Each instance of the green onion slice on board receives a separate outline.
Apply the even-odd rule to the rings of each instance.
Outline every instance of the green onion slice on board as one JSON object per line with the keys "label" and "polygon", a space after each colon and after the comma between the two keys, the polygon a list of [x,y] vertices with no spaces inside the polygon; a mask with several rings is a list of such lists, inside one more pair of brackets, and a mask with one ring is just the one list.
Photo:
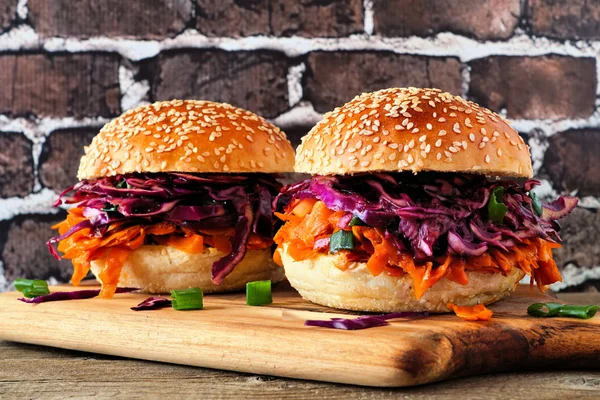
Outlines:
{"label": "green onion slice on board", "polygon": [[192,289],[178,290],[174,290],[171,292],[172,300],[172,305],[173,309],[178,310],[198,310],[203,309],[203,291],[199,288],[190,288]]}
{"label": "green onion slice on board", "polygon": [[249,282],[246,285],[246,301],[247,305],[252,306],[259,306],[273,303],[272,302],[272,292],[271,288],[272,284],[270,280],[265,280],[261,281],[257,281]]}
{"label": "green onion slice on board", "polygon": [[43,280],[32,280],[19,278],[14,281],[15,288],[20,292],[22,292],[25,297],[29,298],[33,298],[42,296],[50,294],[49,288],[47,282]]}
{"label": "green onion slice on board", "polygon": [[[529,306],[527,310],[528,314],[535,317],[565,317],[587,319],[594,317],[600,307],[596,305],[577,305],[565,304],[549,302],[550,303],[535,303]],[[547,311],[543,309],[547,309]]]}

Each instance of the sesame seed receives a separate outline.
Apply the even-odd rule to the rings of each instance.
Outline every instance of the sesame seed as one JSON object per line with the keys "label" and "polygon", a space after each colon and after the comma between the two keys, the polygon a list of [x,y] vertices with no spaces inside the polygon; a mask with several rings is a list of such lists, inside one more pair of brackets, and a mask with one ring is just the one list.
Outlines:
{"label": "sesame seed", "polygon": [[435,144],[436,147],[440,147],[442,143],[442,140],[440,139],[438,139]]}
{"label": "sesame seed", "polygon": [[488,153],[485,157],[485,161],[486,163],[490,163],[491,161],[489,154]]}
{"label": "sesame seed", "polygon": [[419,138],[419,142],[421,142],[421,143],[425,141],[427,139],[427,135],[423,135]]}
{"label": "sesame seed", "polygon": [[433,128],[433,127],[431,123],[427,123],[426,126],[426,127],[428,130],[432,130]]}
{"label": "sesame seed", "polygon": [[498,156],[501,157],[502,155],[502,150],[499,148],[498,147],[497,152]]}
{"label": "sesame seed", "polygon": [[485,146],[486,144],[487,143],[482,141],[479,145],[478,147],[479,149],[483,149]]}
{"label": "sesame seed", "polygon": [[456,122],[453,126],[453,131],[458,134],[460,134],[461,133],[460,128],[460,126],[458,122]]}
{"label": "sesame seed", "polygon": [[414,159],[412,155],[409,155],[407,159],[409,164],[412,164],[414,161]]}
{"label": "sesame seed", "polygon": [[444,130],[440,130],[442,131],[439,131],[438,136],[444,136],[448,133]]}
{"label": "sesame seed", "polygon": [[469,136],[469,140],[472,142],[476,141],[475,140],[475,135],[472,133],[470,133]]}

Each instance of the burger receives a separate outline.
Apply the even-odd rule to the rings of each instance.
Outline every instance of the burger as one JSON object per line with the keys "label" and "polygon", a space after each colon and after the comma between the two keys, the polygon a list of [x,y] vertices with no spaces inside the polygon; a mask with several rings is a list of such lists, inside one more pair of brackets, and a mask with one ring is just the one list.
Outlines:
{"label": "burger", "polygon": [[511,292],[526,274],[542,288],[562,279],[552,256],[552,249],[560,246],[558,219],[569,213],[578,204],[574,197],[563,197],[543,205],[533,189],[540,182],[529,179],[532,173],[529,149],[517,132],[502,117],[474,103],[436,89],[393,88],[363,94],[329,113],[303,138],[296,154],[295,171],[313,175],[308,179],[285,187],[278,199],[278,217],[285,222],[274,238],[277,245],[275,260],[284,267],[288,281],[307,300],[333,308],[379,312],[417,311],[446,312],[453,306],[471,306],[495,302]]}
{"label": "burger", "polygon": [[197,287],[208,293],[241,289],[248,281],[263,280],[279,281],[284,278],[283,270],[272,262],[274,220],[271,205],[281,186],[276,179],[279,173],[292,171],[294,151],[283,132],[254,113],[226,104],[207,101],[177,100],[151,104],[132,109],[105,125],[85,150],[77,173],[80,182],[62,192],[55,205],[71,205],[66,219],[55,226],[59,235],[47,241],[50,251],[58,260],[59,254],[53,245],[57,243],[63,258],[72,260],[74,268],[72,283],[76,285],[91,271],[102,284],[101,297],[111,297],[118,287],[133,287],[152,293]]}

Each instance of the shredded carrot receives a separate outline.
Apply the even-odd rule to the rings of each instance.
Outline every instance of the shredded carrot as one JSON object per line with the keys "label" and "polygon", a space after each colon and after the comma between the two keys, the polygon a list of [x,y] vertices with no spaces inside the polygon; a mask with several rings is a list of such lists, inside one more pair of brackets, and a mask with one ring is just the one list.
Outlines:
{"label": "shredded carrot", "polygon": [[[89,228],[82,229],[63,240],[58,245],[58,250],[63,253],[63,258],[72,260],[74,268],[71,280],[74,285],[78,285],[89,272],[92,261],[100,259],[105,260],[104,266],[99,275],[103,285],[101,296],[106,297],[112,297],[116,289],[122,267],[131,251],[135,250],[147,243],[146,239],[149,235],[156,242],[160,244],[174,247],[182,251],[192,254],[203,253],[206,244],[228,254],[231,249],[230,239],[235,233],[233,227],[203,230],[198,233],[180,228],[168,221],[145,225],[131,225],[126,221],[118,221],[110,224],[102,233],[101,237],[95,237]],[[60,235],[64,234],[77,224],[86,220],[83,215],[83,207],[69,209],[66,219],[54,225],[52,229],[57,229]],[[251,232],[247,244],[249,249],[264,249],[269,247],[272,242]]]}
{"label": "shredded carrot", "polygon": [[198,254],[204,252],[204,239],[202,235],[190,234],[186,236],[178,236],[172,235],[166,236],[161,239],[160,237],[155,239],[161,244],[165,246],[170,246],[187,253],[192,254]]}
{"label": "shredded carrot", "polygon": [[110,298],[115,294],[121,270],[131,251],[123,247],[111,247],[106,250],[105,255],[106,261],[98,276],[102,282],[102,287],[99,296],[103,298]]}
{"label": "shredded carrot", "polygon": [[[415,295],[418,300],[430,288],[445,277],[450,281],[463,285],[468,284],[467,271],[477,271],[483,273],[499,273],[509,275],[516,266],[534,279],[542,291],[547,285],[561,280],[560,274],[556,265],[552,258],[552,249],[561,245],[540,238],[524,239],[507,251],[492,249],[483,255],[464,258],[450,255],[436,259],[432,262],[416,262],[411,253],[402,253],[376,228],[365,226],[355,226],[350,229],[355,237],[355,246],[354,257],[346,257],[365,262],[372,276],[377,276],[384,272],[388,275],[395,276],[409,275],[412,279]],[[282,220],[286,222],[276,234],[274,240],[281,252],[284,241],[287,245],[288,253],[294,260],[299,261],[313,257],[319,253],[329,252],[327,248],[314,249],[315,238],[324,237],[338,230],[337,223],[344,213],[331,211],[320,201],[309,202],[304,199],[291,205],[285,213],[276,215]],[[348,269],[347,265],[335,265],[342,270]]]}
{"label": "shredded carrot", "polygon": [[448,302],[447,307],[454,311],[457,316],[462,319],[469,321],[487,321],[491,319],[493,312],[487,308],[483,304],[479,304],[474,306],[457,306]]}
{"label": "shredded carrot", "polygon": [[281,256],[281,251],[280,249],[276,249],[274,252],[273,257],[273,261],[278,265],[281,267],[283,267],[283,262]]}

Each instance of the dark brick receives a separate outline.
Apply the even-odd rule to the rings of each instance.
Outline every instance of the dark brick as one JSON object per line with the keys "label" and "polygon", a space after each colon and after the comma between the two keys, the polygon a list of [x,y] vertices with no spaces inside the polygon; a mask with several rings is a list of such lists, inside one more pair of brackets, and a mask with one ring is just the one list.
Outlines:
{"label": "dark brick", "polygon": [[118,114],[120,107],[120,92],[118,78],[119,56],[112,54],[91,53],[93,54],[59,54],[55,55],[41,54],[11,55],[0,56],[0,71],[6,71],[0,75],[0,86],[4,95],[0,96],[0,113],[15,116],[33,115],[62,117],[67,116],[79,117],[92,116],[112,116]]}
{"label": "dark brick", "polygon": [[521,10],[519,0],[391,0],[374,0],[373,4],[375,33],[387,36],[428,36],[447,31],[486,40],[506,39],[512,36],[519,22]]}
{"label": "dark brick", "polygon": [[187,50],[183,51],[162,53],[158,58],[148,62],[148,72],[154,100],[164,100],[177,98],[194,99],[206,99],[230,103],[236,106],[248,109],[265,117],[273,117],[289,108],[288,100],[287,73],[290,63],[283,55],[273,52],[230,52],[215,50]]}
{"label": "dark brick", "polygon": [[196,0],[197,6],[196,29],[206,36],[227,37],[231,36],[236,37],[242,37],[270,33],[270,29],[269,0],[253,0],[249,1],[227,0],[220,1],[206,0]]}
{"label": "dark brick", "polygon": [[198,8],[196,22],[196,29],[207,36],[238,37],[258,35],[321,37],[339,37],[363,31],[363,9],[361,0],[345,0],[341,1],[329,0],[316,1],[312,0],[253,0],[249,1],[229,0],[221,1],[197,0]]}
{"label": "dark brick", "polygon": [[284,129],[285,132],[288,139],[292,144],[294,148],[298,146],[301,142],[301,138],[307,134],[313,126],[304,125],[299,126],[295,126]]}
{"label": "dark brick", "polygon": [[565,39],[600,39],[600,3],[596,0],[529,0],[529,5],[528,14],[532,33],[536,35]]}
{"label": "dark brick", "polygon": [[322,0],[318,1],[310,0],[273,0],[271,5],[272,13],[271,18],[272,34],[276,36],[288,36],[341,37],[364,31],[364,21],[362,0]]}
{"label": "dark brick", "polygon": [[571,130],[557,134],[549,138],[549,146],[545,154],[541,173],[546,175],[554,184],[555,189],[571,192],[577,189],[580,196],[600,196],[600,130],[582,129],[584,130]]}
{"label": "dark brick", "polygon": [[61,281],[69,281],[72,271],[72,266],[69,260],[56,261],[50,254],[46,246],[46,241],[56,233],[50,227],[64,218],[64,211],[59,215],[42,215],[20,216],[15,218],[11,221],[0,222],[0,254],[3,260],[6,278],[10,281],[20,277],[42,279],[54,277]]}
{"label": "dark brick", "polygon": [[309,54],[307,64],[307,70],[305,74],[305,97],[312,102],[316,110],[320,112],[326,112],[347,102],[360,93],[391,87],[417,86],[422,87],[437,87],[455,94],[460,94],[461,86],[461,64],[456,58],[429,57],[406,55],[400,55],[388,52],[317,52]]}
{"label": "dark brick", "polygon": [[600,213],[596,210],[589,210],[581,208],[577,208],[570,214],[559,221],[562,227],[560,234],[563,241],[563,247],[554,251],[555,260],[560,268],[571,262],[577,266],[589,268],[600,265],[600,237]]}
{"label": "dark brick", "polygon": [[596,64],[594,58],[576,58],[553,55],[536,57],[491,57],[475,60],[470,63],[471,73],[470,96],[477,102],[496,111],[506,109],[509,118],[522,119],[544,119],[587,118],[594,110],[596,83]]}
{"label": "dark brick", "polygon": [[8,29],[16,18],[17,16],[17,8],[18,0],[0,0],[0,33]]}
{"label": "dark brick", "polygon": [[32,191],[34,182],[32,152],[32,144],[23,134],[0,132],[0,197],[24,196],[28,194]]}
{"label": "dark brick", "polygon": [[45,37],[71,37],[88,38],[94,36],[129,37],[156,39],[174,36],[183,31],[192,18],[193,0],[154,0],[150,3],[146,0],[104,0],[100,1],[92,0],[30,0],[28,3],[29,19],[37,33]]}
{"label": "dark brick", "polygon": [[40,158],[40,163],[39,172],[41,183],[45,186],[59,192],[72,185],[78,181],[76,176],[80,160],[84,153],[83,147],[89,145],[92,139],[99,132],[99,128],[80,128],[60,130],[52,132],[45,142]]}

